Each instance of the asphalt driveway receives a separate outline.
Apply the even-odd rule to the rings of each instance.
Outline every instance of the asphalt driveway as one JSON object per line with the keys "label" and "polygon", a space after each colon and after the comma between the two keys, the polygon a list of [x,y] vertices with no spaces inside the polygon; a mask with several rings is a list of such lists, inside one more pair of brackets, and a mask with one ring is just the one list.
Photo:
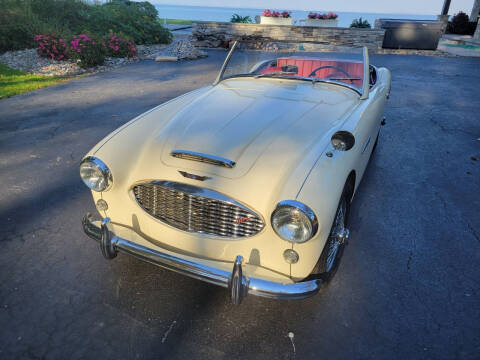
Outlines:
{"label": "asphalt driveway", "polygon": [[124,255],[110,262],[103,259],[97,245],[82,233],[80,219],[86,211],[95,211],[91,196],[77,175],[80,158],[105,135],[138,114],[173,97],[212,82],[226,53],[212,50],[208,59],[175,63],[144,62],[0,101],[0,350],[0,359],[374,359],[479,359],[480,348],[480,59],[384,55],[371,57],[374,64],[389,67],[393,74],[392,93],[386,111],[387,123],[353,204],[350,241],[337,274],[331,285],[314,298],[293,302],[282,302],[249,296],[239,308],[229,304],[225,290],[163,270]]}

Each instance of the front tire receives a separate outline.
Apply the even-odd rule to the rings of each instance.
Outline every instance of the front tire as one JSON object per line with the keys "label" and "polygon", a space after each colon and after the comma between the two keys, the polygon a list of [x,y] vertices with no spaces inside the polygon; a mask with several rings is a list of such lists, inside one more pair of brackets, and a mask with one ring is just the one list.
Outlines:
{"label": "front tire", "polygon": [[322,279],[324,282],[328,283],[334,276],[339,265],[345,246],[346,241],[349,236],[349,231],[347,228],[348,218],[350,207],[349,197],[347,196],[347,192],[344,190],[340,200],[328,239],[312,274],[316,274],[318,278]]}
{"label": "front tire", "polygon": [[380,133],[380,131],[379,131],[376,138],[372,151],[372,155],[374,153],[377,147]]}

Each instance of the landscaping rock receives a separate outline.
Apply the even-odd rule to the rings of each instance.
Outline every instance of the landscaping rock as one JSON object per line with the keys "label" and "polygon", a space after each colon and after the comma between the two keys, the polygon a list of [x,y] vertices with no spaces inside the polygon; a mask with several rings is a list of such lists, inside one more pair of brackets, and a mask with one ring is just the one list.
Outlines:
{"label": "landscaping rock", "polygon": [[0,56],[0,62],[12,68],[25,71],[29,73],[50,76],[70,76],[79,74],[86,71],[73,62],[67,61],[57,61],[45,58],[39,56],[36,49],[28,49],[26,50],[14,51],[6,52]]}
{"label": "landscaping rock", "polygon": [[158,53],[168,47],[168,45],[164,44],[157,44],[153,45],[139,45],[135,48],[137,48],[137,55],[140,60],[151,60],[155,59]]}
{"label": "landscaping rock", "polygon": [[194,59],[206,57],[208,55],[204,51],[200,50],[193,46],[190,40],[176,40],[162,52],[158,53],[157,57],[175,57],[180,60],[187,59]]}
{"label": "landscaping rock", "polygon": [[164,45],[153,45],[151,46],[142,46],[138,52],[139,56],[136,58],[120,58],[106,57],[103,65],[98,66],[86,69],[80,67],[76,62],[71,60],[62,61],[58,61],[38,56],[37,49],[31,49],[16,51],[11,51],[0,55],[0,62],[12,68],[28,72],[28,73],[49,76],[73,76],[85,73],[94,73],[106,71],[147,58],[157,53],[159,49],[167,47]]}

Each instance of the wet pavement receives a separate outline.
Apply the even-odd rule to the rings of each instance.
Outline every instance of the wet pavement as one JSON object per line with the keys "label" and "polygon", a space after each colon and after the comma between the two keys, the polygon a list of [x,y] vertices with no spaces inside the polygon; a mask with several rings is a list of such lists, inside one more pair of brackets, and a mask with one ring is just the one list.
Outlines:
{"label": "wet pavement", "polygon": [[0,101],[0,310],[0,359],[326,359],[478,359],[480,355],[480,186],[480,59],[384,55],[372,56],[372,63],[392,70],[392,93],[386,109],[387,125],[382,130],[378,146],[354,200],[351,221],[351,237],[339,269],[332,283],[315,297],[301,301],[282,302],[249,296],[240,307],[231,306],[224,290],[121,255],[111,262],[103,259],[97,244],[83,235],[79,221],[85,212],[95,210],[90,194],[77,175],[80,158],[105,135],[133,117],[158,104],[213,81],[226,53],[212,50],[208,59],[175,63],[146,61]]}

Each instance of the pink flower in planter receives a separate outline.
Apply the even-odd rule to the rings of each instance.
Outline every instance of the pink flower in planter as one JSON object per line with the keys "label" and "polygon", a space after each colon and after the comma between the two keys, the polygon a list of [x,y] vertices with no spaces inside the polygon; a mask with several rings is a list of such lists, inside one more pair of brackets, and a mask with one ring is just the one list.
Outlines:
{"label": "pink flower in planter", "polygon": [[272,12],[268,9],[264,10],[263,9],[262,16],[268,17],[271,17],[272,16]]}
{"label": "pink flower in planter", "polygon": [[333,19],[331,20],[338,18],[338,16],[336,13],[332,12],[324,13],[325,14],[315,13],[312,12],[308,14],[308,18],[311,19],[315,19],[328,20]]}
{"label": "pink flower in planter", "polygon": [[339,16],[337,14],[333,12],[329,12],[328,15],[329,19],[335,19]]}

